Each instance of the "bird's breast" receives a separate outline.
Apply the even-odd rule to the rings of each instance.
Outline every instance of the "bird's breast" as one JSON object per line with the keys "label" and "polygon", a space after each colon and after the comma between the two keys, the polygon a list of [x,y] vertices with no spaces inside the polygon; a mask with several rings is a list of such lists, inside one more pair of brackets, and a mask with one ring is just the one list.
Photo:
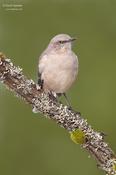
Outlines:
{"label": "bird's breast", "polygon": [[62,70],[60,69],[64,70],[67,69],[72,69],[70,70],[77,68],[78,66],[78,62],[76,61],[78,61],[76,56],[69,54],[71,55],[66,55],[68,54],[64,55],[64,54],[62,55],[52,54],[54,55],[48,56],[48,58],[46,62],[47,66],[46,64],[46,69],[48,69],[52,67],[53,69],[56,68]]}
{"label": "bird's breast", "polygon": [[72,84],[76,78],[77,73],[78,69],[78,61],[76,55],[52,55],[47,57],[46,65],[42,74],[42,79],[43,79],[45,84],[45,88],[47,88],[49,90],[53,91],[57,93],[61,93],[64,92],[69,89]]}

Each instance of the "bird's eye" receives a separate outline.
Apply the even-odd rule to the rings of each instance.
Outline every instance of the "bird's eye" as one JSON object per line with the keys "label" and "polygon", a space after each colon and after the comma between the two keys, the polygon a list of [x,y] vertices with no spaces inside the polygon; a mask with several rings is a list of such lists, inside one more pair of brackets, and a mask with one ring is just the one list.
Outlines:
{"label": "bird's eye", "polygon": [[61,44],[65,43],[64,42],[60,40],[59,43]]}

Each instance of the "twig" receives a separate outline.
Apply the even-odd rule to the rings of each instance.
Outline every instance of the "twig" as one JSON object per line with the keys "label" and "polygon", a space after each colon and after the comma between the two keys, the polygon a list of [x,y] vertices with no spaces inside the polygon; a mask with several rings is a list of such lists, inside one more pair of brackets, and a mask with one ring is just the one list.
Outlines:
{"label": "twig", "polygon": [[52,98],[48,94],[44,92],[40,89],[39,85],[37,85],[31,80],[27,79],[27,77],[23,75],[22,71],[19,67],[15,67],[11,60],[9,59],[1,53],[0,54],[0,81],[3,83],[18,96],[24,99],[27,103],[31,105],[33,112],[38,112],[42,113],[47,117],[53,120],[68,131],[71,135],[72,140],[77,143],[80,143],[81,147],[87,150],[97,161],[98,166],[108,174],[116,175],[116,157],[114,153],[108,145],[108,144],[104,142],[104,138],[103,133],[98,132],[94,131],[90,125],[87,122],[81,115],[81,114],[70,109]]}

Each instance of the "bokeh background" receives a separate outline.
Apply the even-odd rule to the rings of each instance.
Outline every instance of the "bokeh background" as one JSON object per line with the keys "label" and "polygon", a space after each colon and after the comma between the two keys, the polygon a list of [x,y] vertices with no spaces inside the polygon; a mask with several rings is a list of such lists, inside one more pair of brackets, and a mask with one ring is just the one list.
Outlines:
{"label": "bokeh background", "polygon": [[[25,74],[36,81],[38,57],[53,36],[60,33],[66,33],[72,36],[78,37],[78,39],[74,46],[74,51],[78,54],[80,66],[78,80],[68,93],[70,97],[72,105],[75,109],[81,112],[88,121],[96,130],[105,132],[107,135],[106,140],[115,152],[116,150],[116,68],[116,0],[34,0],[0,0],[0,50],[10,57],[15,64],[23,68]],[[9,91],[0,83],[0,174],[5,175],[59,175],[77,175],[92,174],[96,175],[105,174],[96,167],[96,163],[93,159],[88,157],[88,153],[81,149],[79,145],[74,144],[70,139],[69,134],[62,128],[61,128],[52,121],[45,119],[42,115],[32,113],[31,108],[22,101],[16,98],[14,94]],[[17,8],[17,4],[22,6],[18,7]]]}

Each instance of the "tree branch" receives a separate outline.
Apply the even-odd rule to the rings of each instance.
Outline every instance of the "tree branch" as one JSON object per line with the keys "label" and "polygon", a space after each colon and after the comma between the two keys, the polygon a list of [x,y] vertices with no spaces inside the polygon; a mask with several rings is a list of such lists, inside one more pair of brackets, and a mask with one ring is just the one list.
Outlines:
{"label": "tree branch", "polygon": [[11,91],[15,92],[15,94],[23,99],[29,104],[30,104],[33,110],[33,112],[38,112],[42,113],[47,117],[53,120],[68,131],[71,135],[72,140],[77,143],[80,143],[81,147],[85,149],[96,159],[97,163],[98,166],[108,174],[116,175],[116,156],[107,143],[104,142],[104,137],[103,133],[98,132],[94,131],[90,125],[87,122],[81,115],[79,112],[76,112],[63,105],[52,98],[48,94],[44,92],[40,89],[39,85],[37,85],[31,80],[27,79],[27,77],[23,75],[22,71],[19,67],[15,67],[11,60],[9,59],[1,53],[0,54],[0,81],[6,85]]}

